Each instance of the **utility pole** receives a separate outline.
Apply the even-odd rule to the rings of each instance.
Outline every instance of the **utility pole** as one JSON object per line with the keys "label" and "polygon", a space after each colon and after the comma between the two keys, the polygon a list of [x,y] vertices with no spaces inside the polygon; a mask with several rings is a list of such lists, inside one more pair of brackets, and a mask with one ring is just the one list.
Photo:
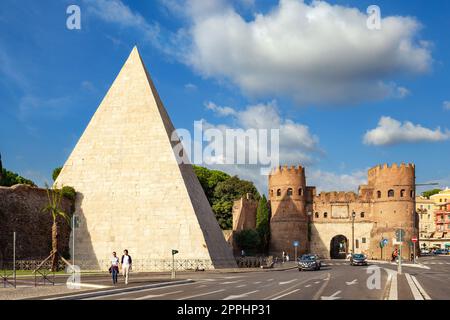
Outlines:
{"label": "utility pole", "polygon": [[356,215],[356,214],[353,210],[352,215],[352,254],[355,254],[355,249],[354,232],[354,223]]}
{"label": "utility pole", "polygon": [[16,287],[16,233],[14,230],[13,237],[13,267],[14,283],[14,287]]}
{"label": "utility pole", "polygon": [[403,236],[402,223],[400,226],[400,230],[399,235],[400,233],[399,239],[396,240],[399,240],[399,253],[398,270],[398,274],[402,275],[402,248]]}

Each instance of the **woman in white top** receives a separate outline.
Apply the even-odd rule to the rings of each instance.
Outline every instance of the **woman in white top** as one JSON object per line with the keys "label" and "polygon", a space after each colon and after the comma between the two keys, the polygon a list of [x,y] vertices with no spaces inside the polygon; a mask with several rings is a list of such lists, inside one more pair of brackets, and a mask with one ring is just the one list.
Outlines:
{"label": "woman in white top", "polygon": [[117,284],[117,280],[119,271],[119,259],[116,255],[116,251],[111,254],[113,255],[111,258],[111,263],[110,272],[112,276],[112,280],[114,285]]}

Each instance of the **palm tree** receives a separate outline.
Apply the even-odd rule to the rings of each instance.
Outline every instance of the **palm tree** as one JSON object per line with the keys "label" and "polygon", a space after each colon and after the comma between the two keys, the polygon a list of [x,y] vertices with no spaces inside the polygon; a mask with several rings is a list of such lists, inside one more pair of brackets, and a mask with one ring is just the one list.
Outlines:
{"label": "palm tree", "polygon": [[58,263],[58,255],[59,257],[58,248],[59,232],[58,217],[63,217],[66,221],[70,222],[70,218],[61,208],[62,192],[54,187],[51,191],[47,185],[46,185],[48,199],[48,203],[42,210],[42,212],[47,212],[51,214],[53,219],[52,232],[52,250],[49,256],[52,256],[52,272],[57,271]]}

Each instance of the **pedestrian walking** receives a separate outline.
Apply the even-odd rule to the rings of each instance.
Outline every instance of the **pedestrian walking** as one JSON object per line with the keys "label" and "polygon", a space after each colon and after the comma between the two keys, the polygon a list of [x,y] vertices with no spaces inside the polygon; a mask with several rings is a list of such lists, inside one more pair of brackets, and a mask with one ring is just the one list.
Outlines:
{"label": "pedestrian walking", "polygon": [[285,262],[286,254],[284,250],[282,253],[282,263],[284,263]]}
{"label": "pedestrian walking", "polygon": [[243,250],[241,250],[241,257],[245,257],[245,251]]}
{"label": "pedestrian walking", "polygon": [[112,276],[113,285],[116,285],[119,271],[119,259],[116,254],[116,252],[113,252],[112,254],[111,261],[111,265],[109,270]]}
{"label": "pedestrian walking", "polygon": [[121,258],[122,271],[123,275],[125,278],[125,284],[128,284],[129,280],[129,272],[131,271],[132,265],[132,259],[130,255],[128,254],[128,250],[125,249],[124,252],[123,256]]}

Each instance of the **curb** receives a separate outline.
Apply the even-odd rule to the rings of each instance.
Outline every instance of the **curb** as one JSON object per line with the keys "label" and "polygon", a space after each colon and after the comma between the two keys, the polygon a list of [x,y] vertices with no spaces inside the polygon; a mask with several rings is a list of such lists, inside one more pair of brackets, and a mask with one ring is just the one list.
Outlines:
{"label": "curb", "polygon": [[175,285],[194,283],[195,281],[191,279],[186,279],[188,280],[183,280],[170,282],[166,282],[154,284],[124,288],[116,289],[112,289],[100,291],[84,293],[72,295],[65,295],[57,297],[51,298],[44,298],[44,300],[65,300],[82,299],[98,297],[107,294],[106,295],[123,293],[132,292],[148,289],[164,287],[169,287]]}

